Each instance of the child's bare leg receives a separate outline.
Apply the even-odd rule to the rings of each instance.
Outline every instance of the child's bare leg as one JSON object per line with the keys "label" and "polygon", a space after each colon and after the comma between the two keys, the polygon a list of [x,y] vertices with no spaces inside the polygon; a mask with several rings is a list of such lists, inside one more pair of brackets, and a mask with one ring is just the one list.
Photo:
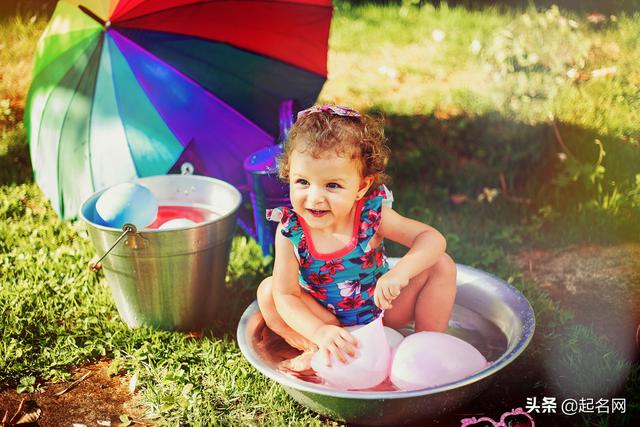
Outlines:
{"label": "child's bare leg", "polygon": [[392,308],[385,311],[383,320],[385,325],[395,328],[401,328],[414,319],[416,332],[425,331],[433,331],[442,332],[446,331],[453,306],[456,292],[456,267],[454,261],[445,253],[435,264],[411,279],[409,284],[392,303]]}
{"label": "child's bare leg", "polygon": [[[288,343],[295,348],[306,351],[309,350],[315,350],[316,346],[310,341],[291,328],[278,313],[275,304],[272,287],[272,278],[271,276],[264,279],[257,289],[257,298],[260,309],[266,324],[271,330],[282,337]],[[303,301],[313,314],[325,323],[339,325],[339,322],[334,315],[323,307],[310,295],[303,291],[302,296]]]}

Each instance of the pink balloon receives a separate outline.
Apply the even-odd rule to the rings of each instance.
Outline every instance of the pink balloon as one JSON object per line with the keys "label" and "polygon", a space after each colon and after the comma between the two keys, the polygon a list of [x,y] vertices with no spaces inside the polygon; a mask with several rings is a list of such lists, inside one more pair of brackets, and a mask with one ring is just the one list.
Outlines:
{"label": "pink balloon", "polygon": [[384,326],[384,330],[387,340],[389,346],[392,351],[396,349],[400,344],[404,337],[401,333],[394,329],[388,326]]}
{"label": "pink balloon", "polygon": [[390,355],[388,368],[388,372],[390,372],[393,359],[397,348],[405,337],[402,334],[396,330],[388,326],[384,326],[384,330],[390,350]]}
{"label": "pink balloon", "polygon": [[318,352],[312,358],[311,365],[319,377],[323,378],[329,386],[344,390],[353,390],[371,388],[381,383],[387,378],[390,359],[390,351],[382,322],[382,316],[368,324],[345,328],[359,341],[356,357],[350,359],[344,364],[335,359],[331,359],[331,366],[325,366],[324,357]]}
{"label": "pink balloon", "polygon": [[488,364],[484,356],[474,347],[461,339],[444,333],[432,332],[419,332],[405,337],[396,350],[391,367],[390,378],[393,384],[400,389],[411,390],[435,386],[456,381],[469,376],[485,368]]}

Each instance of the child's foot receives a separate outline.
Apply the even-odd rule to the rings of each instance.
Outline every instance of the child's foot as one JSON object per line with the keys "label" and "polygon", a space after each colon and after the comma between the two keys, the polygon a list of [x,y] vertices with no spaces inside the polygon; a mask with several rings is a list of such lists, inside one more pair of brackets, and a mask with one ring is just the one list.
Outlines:
{"label": "child's foot", "polygon": [[308,371],[312,369],[311,364],[311,360],[314,353],[310,351],[307,351],[291,359],[286,360],[282,361],[279,367],[285,371],[290,371],[298,373],[302,373]]}

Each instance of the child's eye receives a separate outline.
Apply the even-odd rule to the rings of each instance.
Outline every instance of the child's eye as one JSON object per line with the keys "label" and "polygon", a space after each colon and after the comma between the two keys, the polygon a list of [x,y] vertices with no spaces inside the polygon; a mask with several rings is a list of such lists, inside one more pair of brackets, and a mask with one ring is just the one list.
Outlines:
{"label": "child's eye", "polygon": [[335,183],[329,183],[328,185],[327,183],[327,188],[332,189],[337,189],[342,188],[339,184]]}
{"label": "child's eye", "polygon": [[296,184],[299,184],[304,186],[309,185],[309,182],[307,180],[303,179],[298,179],[297,181],[296,179]]}

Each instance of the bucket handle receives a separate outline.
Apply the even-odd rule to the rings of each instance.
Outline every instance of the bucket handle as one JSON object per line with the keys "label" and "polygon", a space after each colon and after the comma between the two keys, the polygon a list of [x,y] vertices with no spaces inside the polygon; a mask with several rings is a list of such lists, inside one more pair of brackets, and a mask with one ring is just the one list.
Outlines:
{"label": "bucket handle", "polygon": [[89,263],[89,270],[95,273],[101,270],[102,266],[101,262],[115,247],[126,235],[130,233],[135,234],[137,231],[135,225],[127,223],[123,225],[122,229],[123,231],[122,233],[111,247],[107,250],[105,254],[96,261],[94,257]]}

